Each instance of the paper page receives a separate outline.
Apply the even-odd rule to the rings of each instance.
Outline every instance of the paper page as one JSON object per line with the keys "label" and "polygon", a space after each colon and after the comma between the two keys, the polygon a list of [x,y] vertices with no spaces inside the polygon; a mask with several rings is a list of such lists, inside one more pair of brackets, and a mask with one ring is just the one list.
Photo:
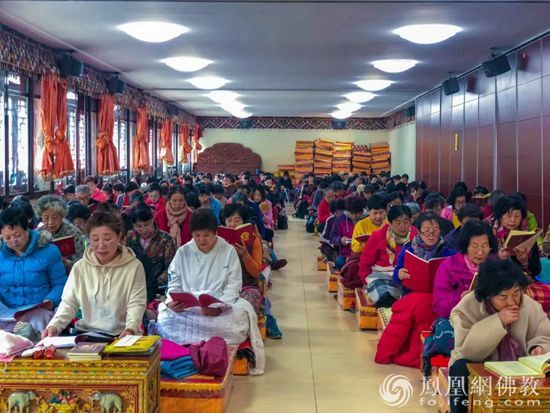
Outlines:
{"label": "paper page", "polygon": [[550,361],[550,353],[537,356],[533,356],[521,357],[518,359],[521,363],[542,374],[544,369],[545,364]]}
{"label": "paper page", "polygon": [[42,346],[46,347],[53,346],[57,348],[70,348],[75,346],[75,342],[76,336],[59,336],[55,337],[47,337],[41,340],[36,346]]}
{"label": "paper page", "polygon": [[142,336],[132,335],[128,335],[117,341],[114,345],[114,347],[129,347],[135,344],[141,337]]}
{"label": "paper page", "polygon": [[519,362],[511,361],[504,361],[502,362],[485,362],[485,367],[494,372],[502,376],[511,377],[522,377],[539,376],[540,373]]}

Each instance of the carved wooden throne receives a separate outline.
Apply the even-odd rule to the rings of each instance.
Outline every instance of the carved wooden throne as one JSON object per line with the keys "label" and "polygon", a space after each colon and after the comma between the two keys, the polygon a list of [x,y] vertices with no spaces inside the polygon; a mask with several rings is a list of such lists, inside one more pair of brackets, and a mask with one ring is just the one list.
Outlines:
{"label": "carved wooden throne", "polygon": [[233,174],[237,174],[243,171],[248,171],[255,175],[255,169],[261,169],[262,165],[262,160],[261,156],[241,144],[235,143],[217,143],[210,147],[206,148],[203,152],[199,153],[197,161],[194,165],[194,172],[208,172],[212,173],[225,172]]}

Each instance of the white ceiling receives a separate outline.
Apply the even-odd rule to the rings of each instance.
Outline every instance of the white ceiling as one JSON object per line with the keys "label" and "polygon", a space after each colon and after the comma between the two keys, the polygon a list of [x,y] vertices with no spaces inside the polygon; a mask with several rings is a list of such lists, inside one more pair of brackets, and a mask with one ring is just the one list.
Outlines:
{"label": "white ceiling", "polygon": [[[236,91],[242,95],[241,100],[255,116],[325,116],[334,110],[336,104],[344,102],[343,94],[359,89],[352,82],[366,78],[386,78],[396,82],[354,114],[363,117],[383,116],[444,80],[449,72],[464,72],[487,58],[491,46],[512,47],[549,29],[550,3],[524,2],[466,2],[360,1],[305,1],[206,1],[184,2],[122,1],[0,1],[0,22],[50,46],[78,50],[75,56],[103,70],[121,72],[123,79],[164,99],[177,101],[178,105],[197,115],[214,116],[228,114],[204,96],[207,92],[196,89],[183,79],[201,75],[218,75],[232,81],[223,89]],[[190,28],[189,32],[169,42],[158,44],[140,42],[117,30],[118,24],[138,20],[163,20],[182,24]],[[461,26],[463,31],[445,42],[434,45],[415,45],[391,33],[402,24],[445,23]],[[178,72],[160,63],[160,59],[179,55],[203,57],[215,62],[195,75]],[[400,74],[385,74],[373,68],[368,62],[384,58],[412,58],[420,62],[415,68]]]}

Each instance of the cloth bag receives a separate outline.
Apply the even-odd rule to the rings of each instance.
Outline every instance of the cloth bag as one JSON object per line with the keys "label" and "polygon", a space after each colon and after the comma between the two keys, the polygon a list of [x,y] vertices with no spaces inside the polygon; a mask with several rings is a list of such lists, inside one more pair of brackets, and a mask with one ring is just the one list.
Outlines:
{"label": "cloth bag", "polygon": [[189,350],[195,366],[200,373],[200,374],[219,377],[223,377],[226,373],[228,366],[228,351],[226,342],[223,338],[215,336],[206,341],[201,341],[200,343],[190,345]]}
{"label": "cloth bag", "polygon": [[20,336],[7,332],[3,330],[0,330],[0,358],[4,358],[9,357],[30,348],[34,347],[34,343],[30,340],[24,337]]}

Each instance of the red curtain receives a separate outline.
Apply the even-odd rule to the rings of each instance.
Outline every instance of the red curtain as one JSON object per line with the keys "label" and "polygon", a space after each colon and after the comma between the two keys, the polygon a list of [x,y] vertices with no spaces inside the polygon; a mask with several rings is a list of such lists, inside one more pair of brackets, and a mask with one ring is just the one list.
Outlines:
{"label": "red curtain", "polygon": [[174,165],[174,158],[172,150],[173,125],[173,121],[170,119],[164,119],[163,122],[161,132],[161,138],[160,147],[161,149],[160,154],[160,158],[168,165]]}
{"label": "red curtain", "polygon": [[114,118],[114,99],[112,95],[104,94],[101,98],[100,104],[99,121],[99,132],[96,138],[97,160],[97,171],[98,175],[112,175],[118,173],[120,170],[119,162],[116,148],[113,142]]}
{"label": "red curtain", "polygon": [[148,137],[148,116],[146,108],[147,107],[137,108],[137,118],[136,133],[134,141],[134,170],[138,171],[141,170],[145,171],[149,170]]}
{"label": "red curtain", "polygon": [[67,110],[67,83],[66,79],[62,79],[58,85],[57,104],[57,128],[55,131],[55,144],[56,148],[55,153],[54,174],[57,179],[62,178],[70,175],[74,173],[74,166],[68,142],[66,138],[67,124],[67,119],[68,115]]}
{"label": "red curtain", "polygon": [[44,137],[44,149],[42,159],[41,168],[39,174],[43,179],[50,180],[55,178],[54,163],[55,149],[54,130],[57,117],[57,91],[58,87],[57,76],[53,74],[47,74],[42,77],[41,86],[41,104],[40,113],[42,126],[42,130]]}

